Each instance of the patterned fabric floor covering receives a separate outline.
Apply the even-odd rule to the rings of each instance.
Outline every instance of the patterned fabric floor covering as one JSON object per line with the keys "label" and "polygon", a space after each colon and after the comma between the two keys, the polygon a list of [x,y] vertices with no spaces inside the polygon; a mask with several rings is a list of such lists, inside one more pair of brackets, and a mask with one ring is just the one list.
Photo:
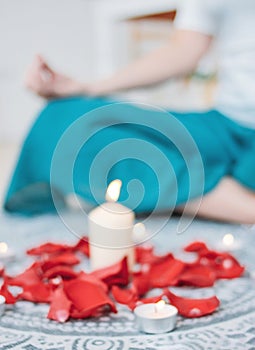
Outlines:
{"label": "patterned fabric floor covering", "polygon": [[[39,349],[56,350],[69,349],[75,350],[84,349],[93,350],[128,349],[135,350],[142,349],[152,350],[156,349],[189,350],[211,349],[234,350],[255,349],[255,281],[254,277],[255,267],[254,247],[255,233],[254,228],[205,222],[196,220],[182,233],[176,233],[180,218],[173,218],[168,222],[164,216],[147,219],[146,226],[153,236],[152,240],[156,246],[159,253],[170,251],[175,253],[183,258],[180,248],[185,244],[195,239],[203,240],[212,248],[224,249],[221,244],[222,238],[225,234],[230,232],[235,236],[236,248],[232,253],[247,267],[246,275],[242,278],[228,281],[220,280],[213,289],[208,288],[199,290],[181,289],[177,292],[195,296],[208,295],[216,292],[221,302],[220,309],[212,315],[206,317],[194,319],[185,319],[179,316],[176,329],[170,333],[157,335],[149,335],[141,333],[136,329],[133,314],[124,306],[118,306],[119,313],[105,316],[99,319],[91,319],[75,321],[70,321],[64,324],[57,323],[46,318],[48,305],[19,302],[14,307],[9,307],[0,319],[0,349],[21,349],[34,350]],[[48,241],[63,242],[73,242],[78,239],[70,231],[75,231],[77,235],[86,233],[86,218],[74,212],[64,215],[64,221],[56,216],[45,216],[28,219],[0,214],[0,223],[1,227],[0,240],[6,241],[16,250],[17,256],[16,261],[7,267],[9,273],[18,273],[31,262],[24,254],[26,248]]]}

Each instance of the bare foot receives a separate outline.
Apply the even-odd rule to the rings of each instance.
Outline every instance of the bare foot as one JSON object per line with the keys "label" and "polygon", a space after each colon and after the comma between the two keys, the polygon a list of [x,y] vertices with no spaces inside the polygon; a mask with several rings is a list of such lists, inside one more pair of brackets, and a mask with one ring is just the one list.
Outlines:
{"label": "bare foot", "polygon": [[37,55],[33,61],[26,74],[25,83],[28,89],[29,89],[38,95],[45,98],[56,98],[77,95],[81,94],[85,92],[85,86],[81,83],[69,77],[57,72],[50,67],[47,63],[41,56]]}

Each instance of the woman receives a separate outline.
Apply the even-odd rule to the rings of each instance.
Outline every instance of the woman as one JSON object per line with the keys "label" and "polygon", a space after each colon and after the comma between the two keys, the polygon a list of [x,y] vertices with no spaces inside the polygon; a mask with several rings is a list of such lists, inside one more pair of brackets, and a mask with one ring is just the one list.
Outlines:
{"label": "woman", "polygon": [[[207,52],[213,41],[217,40],[218,48],[218,67],[219,81],[215,109],[204,113],[173,113],[174,117],[192,137],[200,154],[204,169],[204,185],[202,193],[195,183],[193,194],[187,195],[190,189],[187,179],[187,174],[177,150],[168,143],[166,147],[162,145],[162,141],[155,137],[154,133],[138,127],[123,128],[126,116],[137,113],[138,124],[144,126],[145,121],[155,121],[156,117],[167,128],[170,118],[160,119],[157,111],[132,106],[124,106],[114,121],[121,126],[107,128],[107,114],[97,118],[98,122],[105,127],[103,138],[108,141],[99,147],[95,147],[99,142],[96,138],[89,146],[89,151],[79,158],[74,183],[77,179],[76,192],[90,202],[95,201],[89,186],[89,178],[79,178],[82,171],[88,172],[93,160],[97,153],[93,153],[93,147],[98,151],[119,139],[119,134],[124,133],[120,138],[130,139],[134,137],[155,145],[166,157],[176,173],[178,191],[175,202],[169,199],[173,178],[158,167],[159,186],[154,184],[155,180],[150,172],[145,171],[140,165],[132,163],[132,174],[130,175],[128,159],[117,167],[108,179],[116,177],[121,178],[125,186],[135,177],[144,185],[145,200],[134,209],[144,211],[174,209],[182,211],[186,202],[185,213],[193,214],[197,212],[200,217],[239,223],[255,223],[255,139],[255,101],[253,97],[255,72],[254,62],[255,54],[254,24],[255,20],[255,4],[253,0],[245,0],[241,3],[237,0],[184,0],[178,9],[174,32],[170,40],[162,47],[126,67],[107,79],[90,83],[82,83],[55,71],[40,57],[36,57],[27,75],[27,86],[37,94],[46,98],[62,98],[52,103],[42,112],[27,138],[6,198],[5,206],[6,210],[30,213],[48,210],[54,205],[42,189],[36,191],[36,184],[50,184],[50,171],[53,155],[64,132],[83,114],[99,107],[111,105],[112,101],[98,96],[107,96],[114,92],[135,87],[152,85],[173,77],[184,75],[194,70],[202,56]],[[95,192],[98,186],[100,199],[105,189],[99,177],[93,184]],[[24,204],[25,190],[31,185],[35,200],[28,196],[28,202]],[[49,148],[42,150],[42,144],[38,144],[38,139],[48,140],[54,140]],[[62,176],[55,170],[55,190],[61,198],[61,193],[57,189]],[[157,195],[165,194],[157,206],[157,200],[150,189],[150,185],[155,187]],[[146,163],[151,156],[144,147],[145,156],[142,161]],[[95,129],[90,129],[90,121],[82,127],[95,133]],[[37,171],[47,157],[47,162],[40,171],[39,177]],[[78,191],[81,186],[86,183],[86,189]],[[65,193],[65,184],[59,186]],[[91,157],[90,163],[86,163],[87,157]],[[83,95],[87,97],[69,98]],[[202,181],[199,174],[197,182]],[[199,196],[203,194],[201,204]],[[95,110],[94,117],[98,115]]]}

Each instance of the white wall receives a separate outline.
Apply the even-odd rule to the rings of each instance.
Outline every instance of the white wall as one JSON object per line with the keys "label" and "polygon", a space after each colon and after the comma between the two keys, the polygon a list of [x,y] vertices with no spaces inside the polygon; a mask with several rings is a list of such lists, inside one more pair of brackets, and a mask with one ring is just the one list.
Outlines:
{"label": "white wall", "polygon": [[0,43],[1,47],[0,66],[0,140],[13,142],[20,141],[43,101],[25,90],[23,86],[23,80],[24,72],[35,53],[41,53],[57,68],[85,80],[90,78],[91,68],[91,45],[89,7],[88,1],[81,0],[0,0]]}

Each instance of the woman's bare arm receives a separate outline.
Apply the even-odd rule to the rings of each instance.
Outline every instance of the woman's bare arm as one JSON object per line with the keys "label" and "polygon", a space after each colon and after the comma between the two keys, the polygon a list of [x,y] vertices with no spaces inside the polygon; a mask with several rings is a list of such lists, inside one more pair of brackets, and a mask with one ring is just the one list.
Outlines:
{"label": "woman's bare arm", "polygon": [[106,79],[90,83],[83,83],[55,71],[38,55],[27,73],[26,84],[29,89],[41,96],[46,97],[61,97],[84,94],[93,96],[104,95],[128,89],[156,84],[168,79],[185,74],[195,69],[201,57],[205,54],[209,47],[212,40],[210,36],[193,31],[175,30],[168,42],[163,46],[148,54],[125,67]]}
{"label": "woman's bare arm", "polygon": [[93,95],[102,95],[126,89],[156,84],[168,79],[185,74],[194,70],[198,63],[201,57],[205,54],[209,47],[212,39],[211,37],[197,32],[191,31],[176,30],[169,41],[166,44],[155,51],[139,59],[138,60],[117,72],[109,78],[102,81],[98,81],[84,88],[89,90]]}

